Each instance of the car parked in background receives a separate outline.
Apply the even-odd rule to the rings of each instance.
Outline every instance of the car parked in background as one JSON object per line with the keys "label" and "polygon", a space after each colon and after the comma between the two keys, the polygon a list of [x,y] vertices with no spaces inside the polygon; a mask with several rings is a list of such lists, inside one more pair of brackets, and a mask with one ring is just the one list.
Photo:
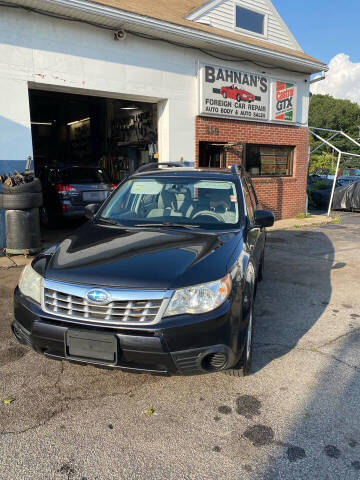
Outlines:
{"label": "car parked in background", "polygon": [[239,102],[242,101],[254,102],[255,101],[255,97],[252,93],[236,87],[235,85],[230,85],[232,86],[223,86],[220,91],[221,95],[225,98],[228,98],[236,100]]}
{"label": "car parked in background", "polygon": [[251,365],[254,325],[254,305],[257,283],[263,276],[266,230],[274,221],[273,213],[260,209],[251,180],[245,171],[234,166],[229,170],[176,167],[162,168],[153,164],[142,168],[120,185],[99,209],[98,205],[88,205],[87,210],[88,222],[61,242],[39,255],[24,270],[15,293],[13,332],[18,340],[50,358],[121,369],[131,372],[145,372],[157,374],[196,374],[223,371],[236,376],[247,375]]}
{"label": "car parked in background", "polygon": [[360,211],[360,176],[356,181],[352,181],[339,188],[335,189],[332,205],[333,210],[341,210]]}
{"label": "car parked in background", "polygon": [[356,182],[360,181],[360,177],[359,175],[355,175],[347,176],[342,175],[342,176],[337,177],[337,182],[342,186],[347,186],[355,182]]}
{"label": "car parked in background", "polygon": [[[308,176],[307,191],[309,198],[310,204],[313,208],[322,209],[327,209],[329,205],[332,190],[333,186],[333,180],[325,178],[327,176],[315,175]],[[339,188],[343,185],[337,180],[335,184],[335,189]]]}
{"label": "car parked in background", "polygon": [[84,217],[85,209],[86,205],[90,203],[101,204],[116,186],[111,181],[106,171],[100,168],[91,166],[75,166],[69,167],[49,166],[45,166],[40,169],[38,173],[42,186],[44,202],[43,206],[40,210],[40,217],[43,224],[48,225],[54,224],[59,219]]}

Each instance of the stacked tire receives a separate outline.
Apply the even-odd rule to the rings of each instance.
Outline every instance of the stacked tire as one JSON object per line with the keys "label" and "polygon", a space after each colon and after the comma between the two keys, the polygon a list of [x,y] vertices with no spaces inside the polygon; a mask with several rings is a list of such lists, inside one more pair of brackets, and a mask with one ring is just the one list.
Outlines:
{"label": "stacked tire", "polygon": [[0,196],[0,208],[5,209],[6,239],[6,253],[19,254],[38,251],[41,247],[41,242],[39,212],[39,208],[43,203],[42,189],[40,180],[34,177],[33,181],[13,186],[2,184],[2,192]]}

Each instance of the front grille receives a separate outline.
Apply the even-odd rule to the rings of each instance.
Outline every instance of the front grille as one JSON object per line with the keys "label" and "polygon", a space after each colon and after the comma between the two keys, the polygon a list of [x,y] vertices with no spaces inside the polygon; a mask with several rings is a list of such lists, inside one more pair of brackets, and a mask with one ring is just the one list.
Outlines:
{"label": "front grille", "polygon": [[113,301],[106,305],[96,305],[89,302],[84,298],[49,288],[44,288],[44,308],[47,312],[64,317],[83,320],[104,322],[112,324],[122,324],[131,323],[148,324],[154,322],[162,305],[163,300],[159,299],[146,300],[129,300]]}

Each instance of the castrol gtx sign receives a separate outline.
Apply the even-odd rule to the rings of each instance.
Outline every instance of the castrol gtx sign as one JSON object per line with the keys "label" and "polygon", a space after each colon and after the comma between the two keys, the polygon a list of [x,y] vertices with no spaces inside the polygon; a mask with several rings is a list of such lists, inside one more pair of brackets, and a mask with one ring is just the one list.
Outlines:
{"label": "castrol gtx sign", "polygon": [[273,87],[274,88],[272,106],[272,119],[277,121],[294,122],[296,121],[296,86],[295,84],[282,81],[275,81]]}
{"label": "castrol gtx sign", "polygon": [[[200,115],[258,121],[295,122],[296,118],[295,102],[296,98],[296,85],[277,81],[260,74],[237,70],[230,67],[223,67],[206,64],[200,67],[199,77],[200,81],[199,110]],[[280,90],[283,85],[292,86],[292,92]],[[282,97],[280,103],[275,99]],[[275,88],[279,89],[276,96]]]}

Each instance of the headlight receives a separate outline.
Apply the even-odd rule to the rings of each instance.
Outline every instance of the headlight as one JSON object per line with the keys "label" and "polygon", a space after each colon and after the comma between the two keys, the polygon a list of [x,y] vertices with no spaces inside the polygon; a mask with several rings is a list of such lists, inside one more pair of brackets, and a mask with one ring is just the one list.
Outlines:
{"label": "headlight", "polygon": [[24,269],[21,275],[18,286],[20,290],[23,295],[32,299],[38,303],[41,303],[41,299],[42,281],[43,277],[36,272],[29,263]]}
{"label": "headlight", "polygon": [[219,281],[217,281],[184,288],[176,290],[165,312],[165,316],[171,316],[183,314],[199,314],[208,312],[214,310],[226,301],[231,291],[232,283],[230,273]]}

